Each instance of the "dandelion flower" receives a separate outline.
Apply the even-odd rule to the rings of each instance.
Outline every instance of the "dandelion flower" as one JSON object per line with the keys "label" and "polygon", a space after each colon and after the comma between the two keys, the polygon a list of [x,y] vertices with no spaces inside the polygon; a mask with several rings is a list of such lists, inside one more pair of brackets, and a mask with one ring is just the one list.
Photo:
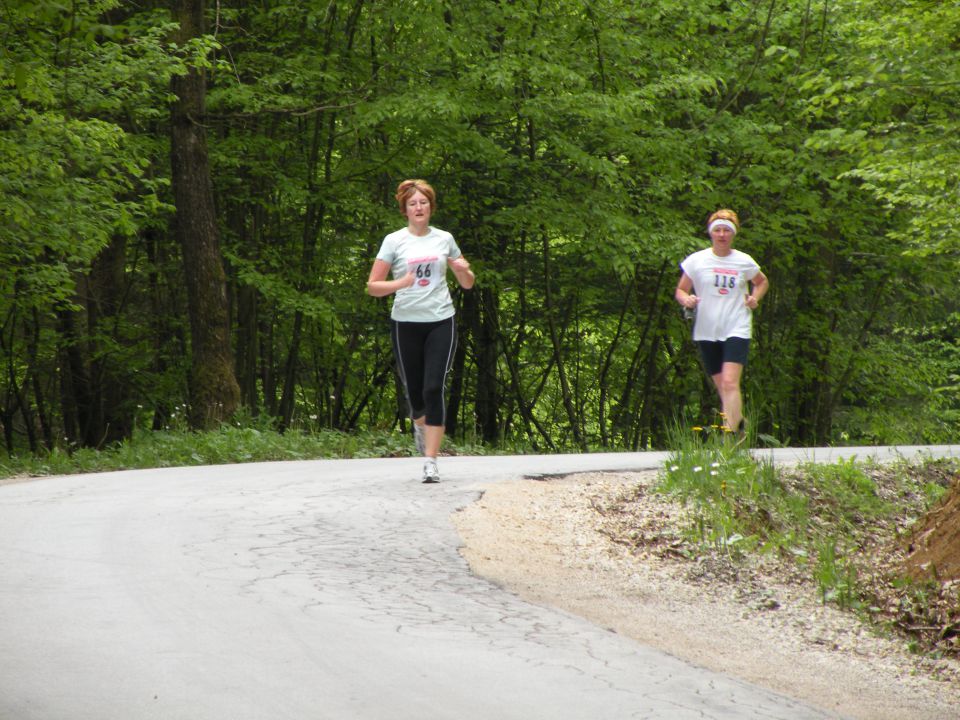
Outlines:
{"label": "dandelion flower", "polygon": [[691,428],[693,432],[700,432],[704,429],[702,427],[698,426],[694,426]]}

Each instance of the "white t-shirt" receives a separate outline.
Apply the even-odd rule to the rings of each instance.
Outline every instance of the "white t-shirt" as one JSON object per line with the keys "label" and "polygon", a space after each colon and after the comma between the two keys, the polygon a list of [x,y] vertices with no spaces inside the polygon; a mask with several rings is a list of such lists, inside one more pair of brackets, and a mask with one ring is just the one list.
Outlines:
{"label": "white t-shirt", "polygon": [[721,257],[714,254],[711,247],[690,255],[681,262],[681,268],[693,282],[693,291],[700,299],[696,312],[693,334],[694,341],[723,341],[730,337],[751,338],[752,313],[744,303],[749,291],[749,283],[760,271],[759,265],[748,254],[732,249],[729,255]]}
{"label": "white t-shirt", "polygon": [[456,314],[446,280],[447,260],[459,258],[462,254],[451,233],[430,226],[426,236],[417,236],[410,233],[408,227],[386,235],[376,258],[390,264],[393,279],[399,279],[411,271],[417,278],[412,286],[398,290],[394,295],[391,317],[395,320],[403,322],[432,322],[446,319]]}

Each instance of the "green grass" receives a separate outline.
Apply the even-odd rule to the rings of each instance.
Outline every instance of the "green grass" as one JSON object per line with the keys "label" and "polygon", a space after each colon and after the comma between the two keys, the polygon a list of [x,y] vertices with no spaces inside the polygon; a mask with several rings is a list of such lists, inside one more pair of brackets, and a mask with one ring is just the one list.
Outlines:
{"label": "green grass", "polygon": [[759,509],[778,507],[777,514],[789,513],[797,524],[805,515],[805,503],[784,493],[772,463],[754,461],[750,454],[737,445],[735,436],[716,425],[709,428],[676,429],[672,445],[678,449],[671,454],[658,486],[659,491],[677,498],[690,508],[691,523],[685,530],[688,539],[696,545],[708,546],[721,551],[734,554],[774,542],[779,545],[789,542],[787,537],[777,535],[772,528],[758,521],[763,515]]}
{"label": "green grass", "polygon": [[[774,467],[769,461],[756,460],[741,446],[734,446],[728,433],[715,428],[676,428],[672,454],[658,480],[656,491],[680,501],[687,509],[687,520],[680,532],[687,542],[687,555],[721,552],[736,560],[750,552],[773,553],[799,565],[817,582],[823,600],[850,609],[865,609],[872,593],[860,585],[857,567],[871,532],[878,534],[896,527],[896,519],[906,514],[919,516],[946,492],[944,484],[925,480],[923,472],[889,466],[881,473],[874,465],[851,459],[829,464],[805,464],[795,469]],[[886,484],[882,493],[873,476],[882,476]]]}
{"label": "green grass", "polygon": [[[218,430],[200,433],[183,430],[171,430],[136,433],[132,439],[119,445],[101,450],[79,448],[71,452],[60,450],[37,456],[28,453],[0,459],[0,477],[61,475],[121,470],[289,460],[363,458],[408,456],[414,453],[412,436],[395,431],[367,431],[350,433],[334,431],[305,432],[294,430],[281,433],[266,427],[225,425]],[[456,442],[446,438],[443,449],[445,453],[479,455],[492,453],[490,449],[478,444]]]}

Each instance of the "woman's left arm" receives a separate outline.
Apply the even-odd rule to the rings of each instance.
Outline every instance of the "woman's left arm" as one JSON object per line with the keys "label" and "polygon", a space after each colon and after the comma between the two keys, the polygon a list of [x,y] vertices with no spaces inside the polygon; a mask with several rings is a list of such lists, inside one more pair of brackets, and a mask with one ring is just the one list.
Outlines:
{"label": "woman's left arm", "polygon": [[765,295],[769,288],[769,281],[762,271],[759,271],[750,281],[752,290],[747,296],[745,300],[746,306],[751,309],[756,309],[760,300]]}
{"label": "woman's left arm", "polygon": [[470,289],[474,286],[475,280],[475,276],[473,272],[470,268],[470,264],[463,255],[453,259],[448,259],[448,264],[453,272],[460,286],[465,289]]}

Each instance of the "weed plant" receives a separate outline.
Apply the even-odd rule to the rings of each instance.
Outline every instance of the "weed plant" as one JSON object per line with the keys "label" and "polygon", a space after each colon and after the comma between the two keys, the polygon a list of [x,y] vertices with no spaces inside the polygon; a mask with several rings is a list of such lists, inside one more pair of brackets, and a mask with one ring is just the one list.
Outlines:
{"label": "weed plant", "polygon": [[744,448],[746,442],[738,444],[739,438],[719,423],[708,427],[674,428],[672,446],[678,448],[670,456],[658,486],[659,491],[677,498],[689,508],[690,524],[686,530],[687,538],[697,545],[731,553],[753,548],[765,541],[765,532],[750,521],[743,509],[761,504],[761,498],[775,496],[777,476],[771,464],[756,462]]}
{"label": "weed plant", "polygon": [[818,584],[824,601],[833,601],[845,608],[858,606],[857,572],[849,557],[855,549],[854,529],[895,511],[891,506],[878,497],[875,483],[854,458],[831,465],[804,465],[799,472],[789,477],[770,462],[754,458],[746,448],[748,442],[737,443],[734,436],[718,424],[710,427],[676,428],[673,451],[658,481],[657,491],[676,498],[688,508],[687,523],[683,531],[694,552],[718,551],[735,558],[749,551],[773,552],[807,567]]}

